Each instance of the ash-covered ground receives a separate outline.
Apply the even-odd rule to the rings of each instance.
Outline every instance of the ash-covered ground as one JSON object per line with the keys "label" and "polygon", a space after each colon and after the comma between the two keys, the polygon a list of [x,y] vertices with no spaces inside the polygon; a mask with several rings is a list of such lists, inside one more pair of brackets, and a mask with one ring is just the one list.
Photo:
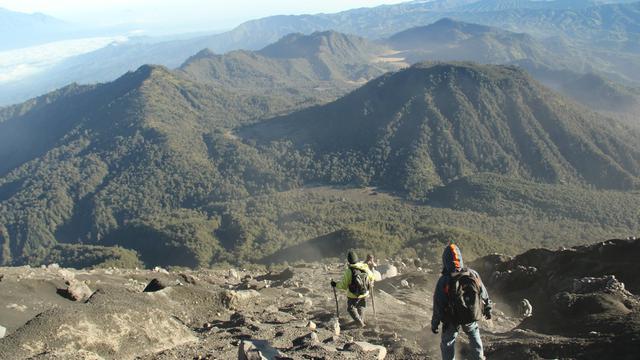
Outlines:
{"label": "ash-covered ground", "polygon": [[[353,326],[347,314],[345,294],[339,294],[340,330],[337,334],[335,300],[329,281],[340,277],[345,264],[311,263],[268,272],[233,269],[185,271],[109,269],[81,270],[63,269],[53,265],[41,268],[0,268],[0,324],[7,330],[0,342],[0,359],[367,359],[439,359],[439,336],[430,333],[431,298],[441,265],[412,259],[396,259],[381,263],[382,268],[396,266],[399,274],[377,282],[375,290],[376,318],[370,300],[366,313],[368,326],[363,329]],[[490,255],[468,264],[480,272],[496,305],[493,320],[481,322],[482,334],[488,359],[637,359],[640,352],[640,301],[637,295],[640,290],[640,240],[612,240],[590,246],[555,251],[538,249],[513,257]],[[533,305],[533,315],[524,319],[517,306],[525,297]],[[463,334],[459,339],[459,359],[465,359],[465,338]]]}

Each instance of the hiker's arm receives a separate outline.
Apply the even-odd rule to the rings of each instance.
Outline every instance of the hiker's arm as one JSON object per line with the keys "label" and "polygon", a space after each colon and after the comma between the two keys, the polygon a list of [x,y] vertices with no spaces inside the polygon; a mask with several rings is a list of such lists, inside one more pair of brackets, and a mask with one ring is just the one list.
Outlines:
{"label": "hiker's arm", "polygon": [[341,280],[336,284],[336,288],[343,290],[347,290],[349,285],[351,282],[351,270],[347,267],[345,271]]}
{"label": "hiker's arm", "polygon": [[480,295],[485,305],[489,305],[491,303],[488,292],[479,274],[474,270],[472,270],[472,271],[474,275],[478,280],[480,284],[481,290]]}
{"label": "hiker's arm", "polygon": [[433,302],[433,309],[431,323],[432,329],[437,329],[439,325],[443,318],[443,313],[445,305],[446,299],[443,290],[444,281],[442,277],[437,281],[436,287],[434,291]]}
{"label": "hiker's arm", "polygon": [[480,292],[480,296],[484,303],[483,314],[486,318],[487,319],[491,319],[492,317],[492,312],[493,304],[489,297],[488,291],[487,290],[479,274],[475,271],[473,271],[474,277],[475,275],[480,285],[481,290]]}

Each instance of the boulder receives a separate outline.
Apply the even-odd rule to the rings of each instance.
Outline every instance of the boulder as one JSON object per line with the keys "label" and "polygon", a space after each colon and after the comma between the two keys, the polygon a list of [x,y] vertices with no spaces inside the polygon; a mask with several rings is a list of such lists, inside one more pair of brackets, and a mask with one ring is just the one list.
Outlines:
{"label": "boulder", "polygon": [[58,289],[58,294],[71,300],[80,302],[88,300],[92,296],[93,292],[88,286],[85,282],[74,280],[76,279],[65,282],[69,286],[65,289]]}
{"label": "boulder", "polygon": [[284,270],[280,272],[276,273],[271,272],[265,275],[257,277],[257,280],[262,281],[266,280],[275,282],[280,283],[282,283],[293,278],[295,273],[294,272],[293,268],[289,267]]}
{"label": "boulder", "polygon": [[610,275],[598,278],[594,277],[586,277],[578,279],[574,279],[573,284],[573,292],[582,294],[595,292],[616,293],[626,293],[624,284],[616,279],[614,275]]}
{"label": "boulder", "polygon": [[394,277],[398,275],[398,270],[396,266],[389,264],[384,264],[379,266],[378,266],[377,270],[380,272],[382,279],[384,279]]}
{"label": "boulder", "polygon": [[289,323],[297,319],[296,317],[290,314],[279,311],[276,307],[276,312],[265,311],[261,316],[262,321],[266,323],[275,324],[284,324]]}
{"label": "boulder", "polygon": [[377,270],[372,270],[372,272],[374,276],[374,280],[376,281],[380,281],[382,280],[382,276],[380,272]]}
{"label": "boulder", "polygon": [[240,290],[236,291],[232,290],[227,290],[222,293],[222,303],[226,308],[232,309],[245,304],[254,299],[260,296],[260,293],[255,290]]}
{"label": "boulder", "polygon": [[159,279],[155,278],[154,277],[147,285],[143,290],[143,292],[156,292],[164,289],[169,286],[167,283]]}
{"label": "boulder", "polygon": [[244,340],[240,344],[238,348],[238,360],[267,360],[252,342]]}
{"label": "boulder", "polygon": [[375,354],[376,358],[380,360],[385,359],[387,353],[387,349],[383,346],[371,344],[367,342],[361,342],[353,342],[349,343],[344,346],[344,350],[350,351],[354,351],[366,353],[370,353]]}
{"label": "boulder", "polygon": [[244,340],[239,344],[238,355],[238,360],[273,360],[281,358],[285,358],[283,354],[272,346],[267,341],[263,340]]}
{"label": "boulder", "polygon": [[192,285],[196,285],[197,283],[197,279],[192,275],[184,273],[181,273],[179,276],[184,282]]}
{"label": "boulder", "polygon": [[153,272],[167,274],[169,274],[169,272],[165,269],[161,267],[157,266],[155,268],[154,266]]}

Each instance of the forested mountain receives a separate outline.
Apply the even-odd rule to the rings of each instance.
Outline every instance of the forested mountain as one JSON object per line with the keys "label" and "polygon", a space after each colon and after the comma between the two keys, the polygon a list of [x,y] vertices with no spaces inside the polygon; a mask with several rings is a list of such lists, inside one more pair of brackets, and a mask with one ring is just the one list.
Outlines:
{"label": "forested mountain", "polygon": [[516,9],[583,9],[600,5],[611,4],[632,3],[638,0],[541,0],[479,0],[454,8],[458,11],[481,12]]}
{"label": "forested mountain", "polygon": [[399,68],[393,63],[384,61],[381,57],[388,49],[359,37],[328,31],[330,32],[317,32],[310,35],[291,34],[257,52],[243,51],[235,51],[222,55],[216,55],[206,49],[187,60],[180,68],[180,72],[195,81],[230,86],[236,89],[244,89],[248,90],[260,88],[269,91],[276,91],[280,89],[287,89],[292,92],[310,91],[316,93],[328,92],[340,94],[390,70]]}
{"label": "forested mountain", "polygon": [[[71,86],[25,103],[0,110],[0,230],[3,262],[36,262],[51,258],[51,248],[54,254],[81,254],[83,260],[116,256],[123,259],[137,258],[128,253],[95,246],[120,245],[139,251],[143,260],[187,265],[206,264],[223,250],[212,232],[221,224],[199,208],[212,201],[221,201],[292,186],[300,179],[277,163],[277,156],[269,157],[237,142],[229,132],[231,128],[284,112],[327,101],[392,67],[382,62],[379,66],[357,63],[374,55],[383,48],[356,37],[328,32],[305,36],[293,35],[276,44],[280,57],[269,57],[272,47],[257,53],[239,51],[220,56],[204,51],[194,56],[175,72],[156,66],[145,66],[110,83],[93,86]],[[165,238],[163,245],[152,239]],[[133,240],[129,236],[138,236],[144,240]]]}
{"label": "forested mountain", "polygon": [[[96,245],[113,244],[105,237],[131,220],[157,216],[184,208],[191,209],[208,200],[231,197],[248,192],[243,183],[250,188],[279,181],[257,169],[270,163],[251,151],[242,167],[253,166],[257,183],[230,170],[224,179],[216,165],[218,161],[235,163],[234,156],[210,158],[213,151],[227,151],[224,146],[218,150],[216,143],[229,141],[221,130],[296,106],[294,96],[286,97],[240,93],[188,81],[159,67],[144,66],[112,83],[91,87],[65,89],[46,98],[9,111],[14,115],[0,124],[0,232],[3,262],[42,259],[57,242],[80,244],[88,242]],[[134,248],[151,257],[170,248],[186,246],[172,237],[163,245],[138,243]],[[213,250],[210,240],[189,236],[183,239],[202,252],[210,257]],[[205,225],[211,222],[206,215],[182,210],[191,221],[200,221]],[[199,263],[187,254],[176,258],[176,263]],[[180,218],[180,212],[166,218]],[[233,176],[239,176],[244,181],[236,182]]]}
{"label": "forested mountain", "polygon": [[317,153],[316,161],[330,168],[335,161],[349,166],[335,171],[342,171],[344,179],[377,184],[408,193],[415,198],[424,198],[431,189],[460,177],[481,172],[493,172],[548,183],[578,183],[613,189],[631,189],[637,187],[640,173],[640,150],[633,144],[636,134],[611,121],[605,121],[595,114],[576,106],[545,89],[517,68],[461,64],[419,64],[410,68],[378,79],[331,104],[306,110],[247,128],[242,132],[245,136],[265,142],[280,139],[290,139],[301,149],[307,146]]}
{"label": "forested mountain", "polygon": [[[234,64],[235,55],[226,60],[204,52],[173,73],[162,67],[145,66],[111,83],[94,86],[72,86],[21,105],[0,111],[0,256],[4,264],[35,264],[57,261],[67,264],[116,264],[120,266],[155,265],[207,266],[217,262],[259,261],[286,247],[356,224],[390,242],[387,246],[398,251],[423,236],[418,227],[442,225],[467,228],[480,233],[488,249],[502,249],[501,240],[518,249],[561,239],[574,244],[583,236],[605,233],[622,234],[639,226],[636,214],[622,219],[604,216],[604,209],[626,206],[614,199],[634,199],[640,171],[637,133],[576,106],[532,81],[522,71],[507,67],[448,64],[419,65],[380,77],[334,103],[295,112],[247,127],[254,122],[305,107],[314,92],[291,92],[286,96],[271,83],[264,83],[266,70],[249,71],[257,80],[246,77],[236,81],[251,84],[243,88],[226,78],[233,66],[190,78],[192,69],[219,69],[196,64]],[[451,210],[429,206],[429,194],[463,177],[484,172],[498,173],[521,182],[510,186],[510,180],[490,189],[498,194],[517,185],[523,197],[549,193],[561,182],[578,193],[602,193],[588,187],[624,190],[599,197],[586,214],[602,222],[593,225],[555,202],[531,218],[508,219],[495,205],[496,214],[469,213],[465,203],[437,201]],[[289,193],[313,184],[359,186],[376,185],[399,196],[370,199],[338,190],[334,193],[312,192],[301,196]],[[294,71],[276,82],[296,84]],[[519,226],[530,229],[526,235],[513,239]],[[366,247],[368,243],[355,232],[354,244]],[[281,59],[271,65],[283,66],[292,60]],[[562,214],[557,220],[546,220],[549,214]],[[311,103],[323,102],[322,96],[311,99]],[[285,75],[274,71],[274,80]],[[404,199],[426,202],[409,204]],[[264,56],[243,52],[242,56]],[[366,225],[373,220],[383,225]],[[585,200],[576,200],[576,208]]]}
{"label": "forested mountain", "polygon": [[548,50],[545,44],[526,34],[515,33],[487,26],[456,21],[447,17],[429,25],[409,29],[394,35],[384,42],[400,53],[393,55],[405,58],[410,63],[428,60],[455,61],[471,61],[483,63],[502,64],[512,63],[525,59],[533,63],[556,68],[566,68],[572,60],[565,57],[568,53],[555,53]]}

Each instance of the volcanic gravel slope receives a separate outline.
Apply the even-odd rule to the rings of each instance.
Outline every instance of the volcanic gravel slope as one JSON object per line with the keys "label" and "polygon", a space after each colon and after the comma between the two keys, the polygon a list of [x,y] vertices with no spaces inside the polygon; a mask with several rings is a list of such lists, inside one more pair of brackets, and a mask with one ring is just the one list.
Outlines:
{"label": "volcanic gravel slope", "polygon": [[[7,327],[7,336],[0,340],[0,359],[237,359],[240,348],[247,348],[249,340],[268,358],[315,359],[347,359],[378,358],[378,351],[363,352],[350,344],[361,341],[385,347],[388,359],[420,359],[439,358],[438,338],[429,331],[432,292],[441,264],[422,262],[420,269],[409,259],[393,261],[401,274],[378,282],[375,290],[376,318],[370,303],[366,313],[368,326],[362,330],[353,326],[347,316],[344,294],[339,294],[341,333],[335,334],[335,303],[329,280],[340,276],[344,265],[325,263],[300,264],[270,272],[228,269],[187,271],[105,269],[85,270],[62,269],[54,265],[44,268],[0,268],[0,325]],[[639,255],[640,241],[610,241],[591,246],[558,251],[532,250],[515,258],[493,255],[476,260],[472,265],[481,272],[496,303],[493,320],[482,322],[482,335],[490,359],[592,358],[601,357],[613,347],[618,358],[631,360],[638,350],[640,334],[639,298],[621,287],[619,279],[629,279],[629,290],[637,292],[637,285],[629,275],[630,259]],[[76,302],[64,297],[68,284],[85,284],[94,292],[87,300]],[[514,309],[523,297],[531,299],[535,315],[523,321]],[[460,336],[460,358],[465,359],[465,336]]]}

